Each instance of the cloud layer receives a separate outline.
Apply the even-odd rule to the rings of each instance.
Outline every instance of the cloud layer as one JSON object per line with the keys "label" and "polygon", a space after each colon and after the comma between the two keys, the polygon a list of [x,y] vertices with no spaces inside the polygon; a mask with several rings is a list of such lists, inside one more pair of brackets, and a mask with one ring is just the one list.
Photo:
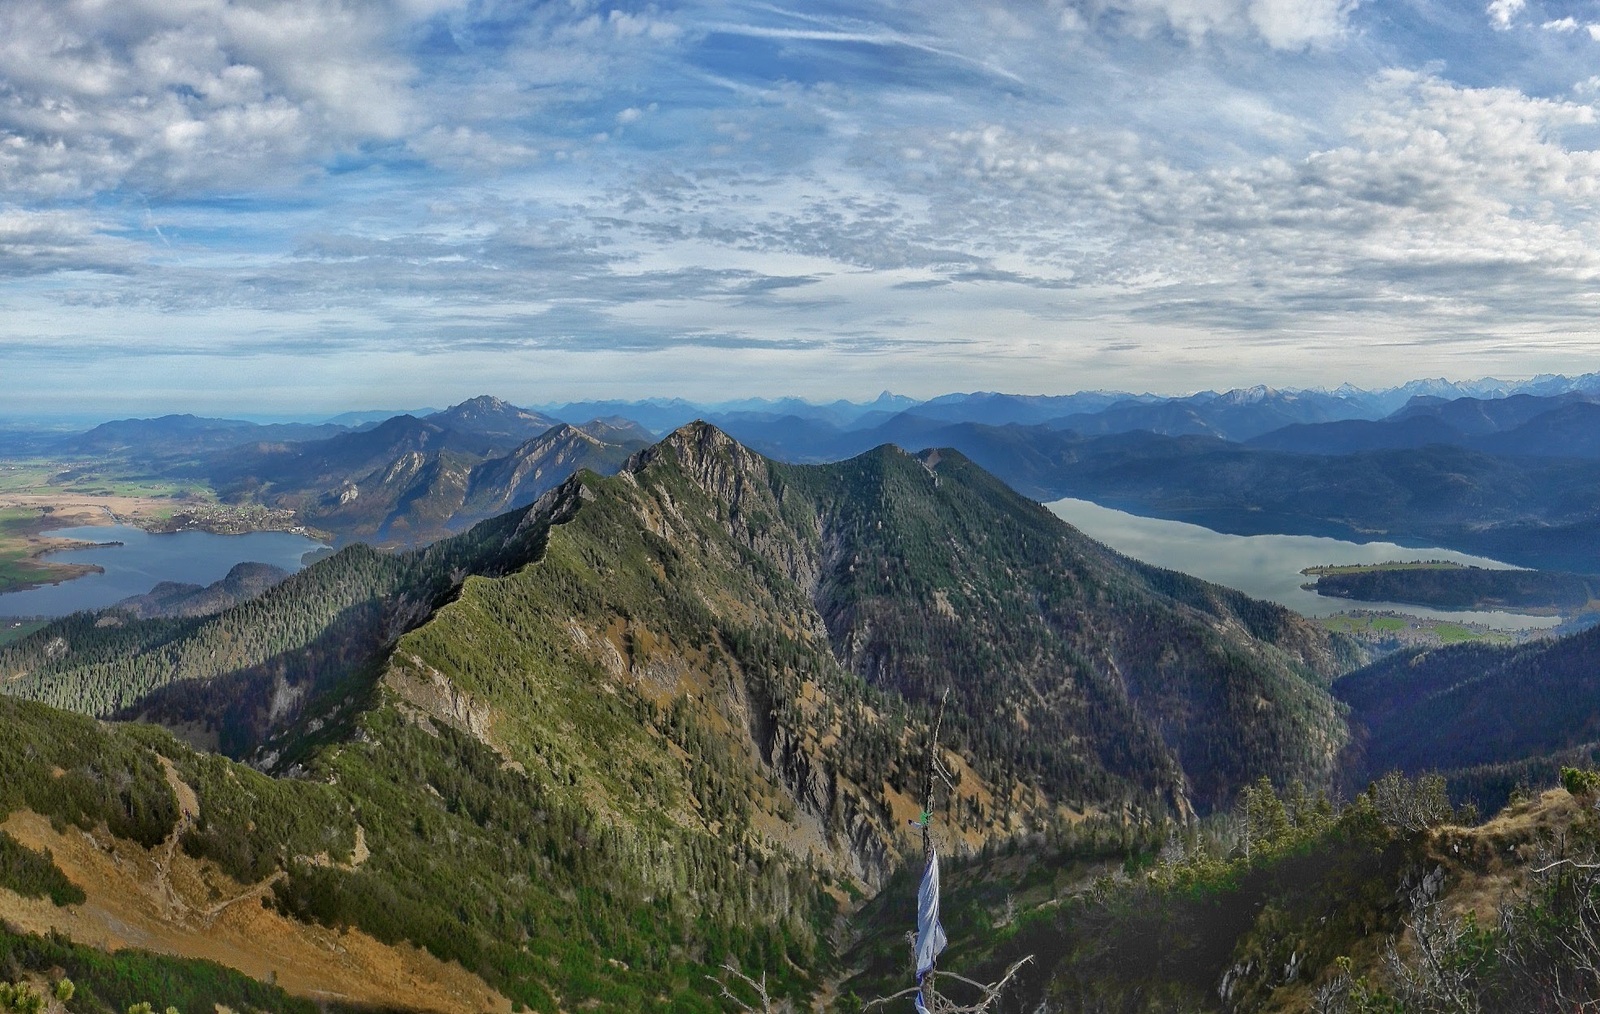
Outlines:
{"label": "cloud layer", "polygon": [[971,4],[687,2],[679,5],[475,0],[16,0],[0,8],[0,278],[9,308],[0,346],[39,397],[94,397],[108,355],[140,398],[175,400],[171,363],[189,363],[190,400],[287,353],[319,360],[318,401],[381,379],[420,403],[475,392],[493,355],[527,400],[653,384],[664,394],[739,384],[753,393],[864,393],[893,385],[923,393],[971,385],[1046,391],[1110,385],[1173,390],[1262,379],[1281,384],[1594,368],[1600,131],[1588,11],[1519,0],[1451,13],[1417,0],[1382,9],[1345,0],[1101,0]]}

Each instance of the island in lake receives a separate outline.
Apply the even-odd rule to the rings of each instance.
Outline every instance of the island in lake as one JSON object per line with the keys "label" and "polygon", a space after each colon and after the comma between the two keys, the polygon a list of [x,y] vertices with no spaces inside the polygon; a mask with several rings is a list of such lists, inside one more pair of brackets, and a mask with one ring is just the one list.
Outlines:
{"label": "island in lake", "polygon": [[1304,586],[1324,596],[1372,602],[1390,602],[1444,609],[1469,610],[1491,609],[1566,615],[1600,609],[1600,575],[1551,571],[1483,568],[1445,561],[1428,561],[1307,567],[1301,572],[1317,580]]}

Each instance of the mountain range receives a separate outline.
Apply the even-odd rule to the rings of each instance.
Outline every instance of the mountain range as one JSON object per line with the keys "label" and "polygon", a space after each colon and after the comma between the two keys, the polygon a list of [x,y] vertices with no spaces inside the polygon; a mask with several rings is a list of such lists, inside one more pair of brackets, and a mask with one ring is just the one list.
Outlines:
{"label": "mountain range", "polygon": [[[954,449],[878,447],[845,461],[811,466],[767,459],[710,424],[692,423],[629,455],[608,475],[577,469],[522,505],[422,547],[388,554],[356,543],[221,611],[140,618],[126,609],[63,618],[0,648],[0,945],[23,968],[94,968],[97,1011],[133,981],[285,1011],[308,995],[392,1009],[717,1009],[719,965],[764,971],[775,998],[829,996],[899,936],[877,907],[859,913],[856,959],[834,945],[854,897],[911,898],[893,872],[918,849],[911,818],[934,819],[955,862],[951,896],[977,963],[1033,947],[1044,977],[1018,986],[1033,1007],[1071,995],[1132,1009],[1304,1010],[1308,983],[1336,981],[1341,955],[1377,969],[1376,938],[1405,926],[1408,872],[1436,861],[1439,797],[1397,782],[1338,809],[1328,800],[1384,765],[1445,769],[1463,792],[1548,772],[1593,741],[1583,674],[1600,651],[1596,633],[1515,649],[1456,648],[1365,662],[1355,645],[1271,603],[1123,557],[1082,535]],[[283,458],[281,475],[325,480],[341,447],[365,466],[390,454],[468,454],[493,446],[426,420],[400,420]],[[1158,888],[1094,879],[1176,849]],[[282,964],[287,992],[176,959],[217,954],[259,977]],[[170,956],[138,974],[115,942],[132,938]],[[1579,829],[1582,814],[1552,803],[1536,820]],[[932,812],[921,814],[931,756],[944,773]],[[1000,916],[1006,882],[1023,891],[1023,916]],[[1213,843],[1244,813],[1243,852]],[[390,990],[378,968],[405,969],[411,993]],[[1393,793],[1434,815],[1413,827]],[[1539,685],[1548,709],[1509,703]],[[1464,885],[1490,873],[1455,859]],[[1033,427],[967,427],[966,432],[1028,433]],[[1456,843],[1498,849],[1489,831]],[[1160,945],[1147,966],[1131,948]]]}
{"label": "mountain range", "polygon": [[524,506],[580,468],[610,473],[645,442],[628,420],[595,421],[580,429],[485,396],[424,418],[396,416],[369,428],[311,441],[246,443],[211,455],[182,473],[205,478],[224,500],[254,502],[294,511],[307,525],[333,534],[340,542],[358,538],[382,544],[418,545],[514,507]]}
{"label": "mountain range", "polygon": [[607,473],[669,426],[702,417],[764,455],[796,463],[842,460],[888,442],[906,448],[953,446],[1031,497],[1076,496],[1231,531],[1421,540],[1530,565],[1577,571],[1593,570],[1598,552],[1583,506],[1600,472],[1600,373],[1513,383],[1418,381],[1387,390],[1280,391],[1262,386],[1172,398],[1095,391],[1063,396],[949,395],[919,402],[886,393],[869,403],[742,400],[704,407],[681,401],[569,403],[535,411],[483,396],[431,414],[320,424],[256,424],[181,416],[113,422],[76,436],[11,434],[6,438],[139,475],[202,483],[226,503],[284,510],[339,543],[359,539],[392,546],[419,546],[504,510],[524,505],[581,466]]}

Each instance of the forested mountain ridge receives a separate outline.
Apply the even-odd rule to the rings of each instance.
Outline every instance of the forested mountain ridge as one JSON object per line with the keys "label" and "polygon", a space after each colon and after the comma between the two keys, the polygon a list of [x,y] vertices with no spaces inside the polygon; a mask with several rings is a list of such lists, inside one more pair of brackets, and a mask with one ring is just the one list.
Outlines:
{"label": "forested mountain ridge", "polygon": [[[639,533],[637,516],[597,496],[588,475],[570,481],[536,508],[513,513],[422,553],[391,559],[356,546],[304,573],[321,587],[372,569],[386,592],[363,601],[390,615],[406,595],[418,604],[440,587],[409,584],[419,574],[441,580],[449,605],[432,602],[432,620],[348,675],[332,695],[313,697],[298,727],[275,744],[300,777],[274,782],[172,744],[159,747],[198,794],[198,818],[182,838],[185,851],[245,884],[269,881],[281,910],[311,922],[357,927],[385,941],[410,941],[482,974],[506,995],[538,1010],[560,1010],[563,996],[624,1010],[657,1004],[677,1010],[711,1010],[699,978],[730,954],[743,963],[778,962],[773,987],[786,991],[827,964],[814,950],[828,909],[819,890],[838,868],[872,880],[884,870],[895,821],[881,796],[906,720],[875,709],[877,699],[814,653],[761,609],[724,637],[683,621],[693,602],[656,600],[650,557],[612,544]],[[792,708],[836,704],[837,728],[809,731],[865,774],[859,786],[797,742],[775,738],[772,766],[750,745],[749,722],[773,722],[770,711],[746,708],[753,691],[799,683],[797,669],[843,683],[849,700],[822,701],[814,684]],[[105,769],[124,788],[102,806],[133,808],[110,822],[157,842],[173,823],[158,779],[137,792],[116,769]],[[12,743],[100,740],[57,713],[5,710]],[[7,751],[21,770],[8,784],[46,787],[29,805],[51,813],[51,768],[74,769],[52,750]],[[187,682],[228,701],[250,673]],[[747,573],[732,609],[761,603],[761,577]],[[774,767],[796,780],[821,817],[803,810]],[[982,780],[968,776],[967,791],[984,792]],[[302,688],[325,679],[310,671]],[[362,865],[354,841],[371,853]]]}
{"label": "forested mountain ridge", "polygon": [[272,565],[256,562],[243,562],[235,565],[223,578],[207,586],[167,581],[160,582],[148,593],[127,598],[115,603],[115,608],[134,618],[187,617],[210,615],[258,597],[273,586],[291,575],[288,571]]}
{"label": "forested mountain ridge", "polygon": [[96,715],[147,715],[181,725],[208,744],[240,757],[252,751],[269,731],[293,720],[312,698],[375,662],[402,632],[427,619],[468,574],[493,574],[525,564],[542,546],[542,526],[518,527],[529,511],[525,508],[422,550],[390,555],[358,543],[293,575],[255,599],[215,614],[195,618],[138,620],[113,611],[104,615],[79,613],[54,622],[26,638],[0,648],[0,686],[5,692]]}
{"label": "forested mountain ridge", "polygon": [[[1343,726],[1323,685],[1351,660],[1348,649],[1287,611],[1187,577],[1134,563],[1089,540],[952,452],[930,452],[917,459],[889,446],[834,466],[785,466],[754,454],[713,428],[695,424],[634,457],[616,481],[571,480],[534,511],[508,516],[421,552],[393,558],[354,547],[301,573],[253,603],[200,621],[143,621],[109,628],[85,617],[59,622],[0,652],[10,691],[103,714],[136,707],[217,727],[236,754],[300,711],[307,696],[361,669],[401,632],[424,621],[472,575],[508,575],[543,551],[537,540],[508,541],[536,519],[602,513],[619,500],[633,502],[645,477],[659,477],[665,502],[632,504],[642,526],[627,542],[664,540],[661,574],[738,554],[739,567],[723,566],[699,599],[715,602],[754,560],[768,570],[763,584],[740,592],[744,602],[772,599],[769,613],[825,639],[805,650],[826,653],[879,691],[923,708],[948,686],[959,704],[953,726],[990,777],[1025,784],[1048,799],[1081,807],[1133,796],[1184,806],[1226,801],[1230,788],[1265,772],[1327,783]],[[254,691],[232,688],[228,722],[195,696],[224,692],[190,683],[221,676],[248,681]],[[682,504],[691,493],[719,523],[710,531],[682,523]],[[662,577],[640,601],[677,601],[689,595],[682,580]],[[675,638],[705,640],[716,617],[695,614]],[[568,610],[570,589],[542,589],[546,609]],[[145,701],[167,683],[185,684]],[[619,539],[608,553],[629,551]]]}
{"label": "forested mountain ridge", "polygon": [[953,690],[953,720],[979,756],[1067,798],[1095,799],[1119,783],[1165,795],[1172,805],[1216,806],[1237,785],[1268,768],[1318,784],[1330,775],[1343,724],[1321,687],[1352,660],[1342,645],[1285,610],[1179,574],[1135,563],[1090,540],[952,451],[931,451],[915,457],[888,446],[833,466],[771,466],[782,498],[807,494],[818,521],[823,552],[814,597],[839,657],[871,683],[928,703],[946,686]]}
{"label": "forested mountain ridge", "polygon": [[1500,804],[1519,782],[1549,781],[1563,764],[1592,761],[1600,742],[1600,626],[1565,637],[1515,646],[1463,645],[1430,651],[1410,650],[1391,655],[1338,681],[1334,692],[1349,705],[1355,734],[1350,765],[1356,779],[1394,768],[1410,771],[1435,770],[1447,772],[1458,795],[1492,807]]}

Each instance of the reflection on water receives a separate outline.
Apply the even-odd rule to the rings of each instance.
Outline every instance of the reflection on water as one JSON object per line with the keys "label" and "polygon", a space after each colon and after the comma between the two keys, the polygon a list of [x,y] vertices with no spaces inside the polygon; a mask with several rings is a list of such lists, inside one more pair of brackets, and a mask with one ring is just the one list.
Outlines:
{"label": "reflection on water", "polygon": [[247,561],[268,563],[292,572],[300,569],[302,555],[322,545],[306,537],[284,532],[260,532],[234,536],[192,531],[154,535],[129,525],[71,527],[50,532],[52,537],[99,543],[118,542],[122,545],[103,545],[48,554],[50,562],[96,564],[105,570],[61,583],[0,595],[0,616],[62,616],[80,610],[103,608],[125,598],[146,593],[163,580],[206,586],[224,577],[235,564]]}
{"label": "reflection on water", "polygon": [[1304,568],[1318,565],[1443,560],[1493,569],[1509,569],[1509,564],[1445,549],[1404,547],[1390,543],[1354,543],[1331,538],[1290,535],[1232,535],[1181,522],[1141,517],[1081,500],[1063,499],[1044,506],[1088,535],[1133,558],[1244,591],[1251,596],[1277,602],[1307,616],[1324,616],[1350,609],[1395,610],[1429,618],[1480,623],[1502,629],[1552,628],[1560,623],[1560,617],[1528,616],[1498,611],[1448,611],[1408,605],[1360,602],[1320,596],[1300,586],[1315,579],[1301,573]]}

